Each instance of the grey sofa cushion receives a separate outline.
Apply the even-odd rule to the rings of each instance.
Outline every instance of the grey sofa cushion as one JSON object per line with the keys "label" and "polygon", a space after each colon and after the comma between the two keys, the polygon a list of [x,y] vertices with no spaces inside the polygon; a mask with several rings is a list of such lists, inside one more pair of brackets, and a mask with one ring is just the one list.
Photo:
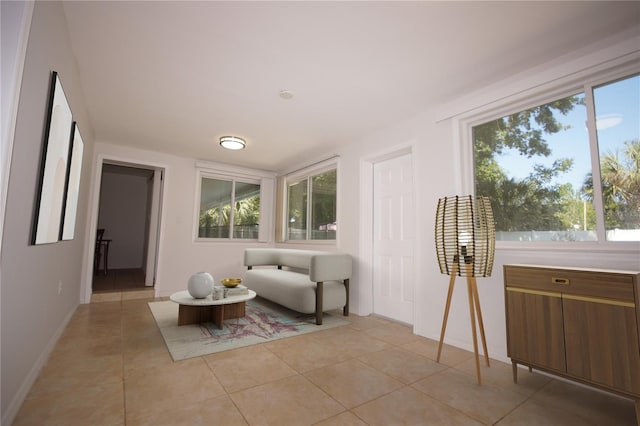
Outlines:
{"label": "grey sofa cushion", "polygon": [[280,265],[305,271],[309,274],[311,281],[318,282],[332,280],[343,280],[351,277],[352,269],[352,260],[350,255],[344,253],[289,249],[269,248],[249,248],[245,250],[244,266],[252,266]]}
{"label": "grey sofa cushion", "polygon": [[[246,272],[243,279],[243,284],[255,291],[260,296],[301,313],[315,313],[315,299],[316,283],[311,281],[308,275],[291,271],[272,269],[253,269]],[[346,303],[346,292],[344,284],[339,281],[325,281],[323,285],[323,311],[341,309]]]}

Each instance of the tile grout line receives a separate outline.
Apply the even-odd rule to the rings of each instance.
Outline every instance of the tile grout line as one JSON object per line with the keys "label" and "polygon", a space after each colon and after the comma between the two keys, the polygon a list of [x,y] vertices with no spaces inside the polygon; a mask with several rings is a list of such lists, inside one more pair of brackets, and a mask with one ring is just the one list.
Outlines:
{"label": "tile grout line", "polygon": [[[205,358],[207,356],[203,355],[198,358],[201,358],[207,367],[211,372],[220,385],[224,392],[226,397],[228,398],[246,423],[248,425],[252,425],[248,420],[243,412],[232,397],[230,392],[228,392],[226,388],[222,383],[220,379],[215,372],[209,363]],[[247,388],[250,389],[258,385]],[[243,391],[245,390],[247,389],[243,389]]]}
{"label": "tile grout line", "polygon": [[544,384],[528,396],[524,398],[522,402],[518,404],[510,410],[503,416],[494,423],[493,424],[493,425],[497,425],[499,423],[504,419],[526,403],[530,401],[535,395],[541,392],[548,386],[552,383],[552,381],[548,381],[548,382]]}
{"label": "tile grout line", "polygon": [[[465,417],[478,422],[485,425],[490,426],[480,419],[476,418],[465,412],[459,409],[428,394],[416,387],[412,384],[413,385],[409,385],[412,389],[418,392],[433,401],[440,405],[446,406],[448,408],[457,412]],[[454,367],[447,366],[447,369],[441,371],[435,374],[441,373],[453,368]]]}

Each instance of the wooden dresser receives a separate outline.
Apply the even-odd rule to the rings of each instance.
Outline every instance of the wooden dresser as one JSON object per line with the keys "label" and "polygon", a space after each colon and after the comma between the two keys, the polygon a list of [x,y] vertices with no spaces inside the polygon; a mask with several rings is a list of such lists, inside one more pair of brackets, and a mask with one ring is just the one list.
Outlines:
{"label": "wooden dresser", "polygon": [[635,400],[636,416],[640,425],[640,272],[529,265],[504,265],[504,274],[508,356],[512,359],[514,382],[517,382],[517,364],[528,366],[609,391]]}

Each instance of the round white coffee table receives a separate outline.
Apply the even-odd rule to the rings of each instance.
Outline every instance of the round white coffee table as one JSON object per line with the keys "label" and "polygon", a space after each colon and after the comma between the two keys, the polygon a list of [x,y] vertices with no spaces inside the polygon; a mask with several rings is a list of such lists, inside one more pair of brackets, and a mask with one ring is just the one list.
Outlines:
{"label": "round white coffee table", "polygon": [[217,327],[221,329],[223,325],[223,320],[228,319],[241,318],[245,316],[245,302],[256,297],[256,291],[249,290],[249,294],[232,296],[216,300],[212,299],[211,295],[201,299],[194,299],[187,290],[174,293],[170,296],[170,300],[179,304],[178,321],[178,325],[197,324],[212,321]]}

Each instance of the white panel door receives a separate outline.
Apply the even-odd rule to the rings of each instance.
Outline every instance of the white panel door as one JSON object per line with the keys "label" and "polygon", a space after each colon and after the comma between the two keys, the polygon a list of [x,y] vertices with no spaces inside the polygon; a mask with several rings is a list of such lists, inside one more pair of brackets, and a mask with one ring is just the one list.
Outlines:
{"label": "white panel door", "polygon": [[412,160],[411,154],[407,154],[374,164],[373,225],[373,309],[374,313],[413,325],[414,309],[414,243],[415,221]]}

